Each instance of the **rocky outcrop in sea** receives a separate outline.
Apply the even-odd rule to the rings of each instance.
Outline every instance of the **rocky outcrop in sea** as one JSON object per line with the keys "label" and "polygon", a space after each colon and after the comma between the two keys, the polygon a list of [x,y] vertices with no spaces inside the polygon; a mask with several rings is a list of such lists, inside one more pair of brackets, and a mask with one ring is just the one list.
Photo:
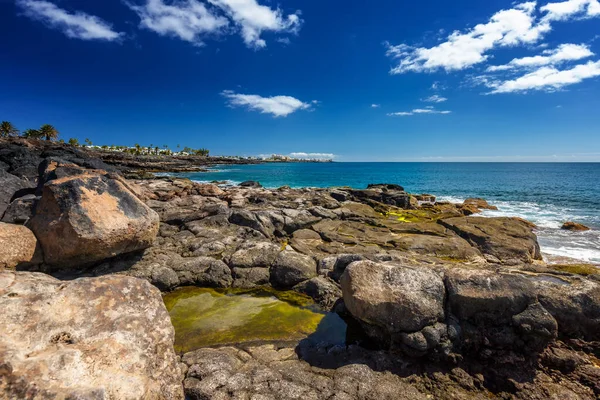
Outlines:
{"label": "rocky outcrop in sea", "polygon": [[[288,399],[382,399],[567,398],[594,399],[600,395],[600,276],[594,267],[585,265],[547,265],[542,259],[533,224],[517,218],[486,218],[473,215],[492,206],[482,199],[470,199],[462,204],[439,203],[432,194],[412,195],[396,184],[374,184],[363,190],[349,188],[313,189],[265,189],[256,182],[237,187],[222,187],[176,178],[132,179],[131,170],[80,149],[34,141],[0,141],[0,215],[0,307],[0,398],[160,399]],[[309,335],[304,339],[232,341],[223,330],[221,342],[176,354],[174,328],[161,294],[190,286],[215,289],[215,293],[249,293],[260,289],[284,299],[298,296],[300,306],[334,315],[348,326],[343,344],[317,340]],[[203,307],[213,300],[206,294],[194,307]],[[185,310],[184,318],[192,318],[194,308]]]}

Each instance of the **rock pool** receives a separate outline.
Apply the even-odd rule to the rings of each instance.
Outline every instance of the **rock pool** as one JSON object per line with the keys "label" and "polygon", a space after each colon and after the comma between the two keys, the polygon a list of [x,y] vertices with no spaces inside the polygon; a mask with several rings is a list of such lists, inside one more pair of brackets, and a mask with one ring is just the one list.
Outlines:
{"label": "rock pool", "polygon": [[225,344],[264,341],[295,341],[305,339],[324,344],[341,344],[345,342],[346,332],[346,324],[337,314],[322,312],[309,298],[295,292],[282,292],[267,288],[260,288],[248,290],[236,289],[225,290],[193,287],[184,287],[165,295],[164,301],[175,329],[175,350],[180,353],[191,351],[202,347]]}

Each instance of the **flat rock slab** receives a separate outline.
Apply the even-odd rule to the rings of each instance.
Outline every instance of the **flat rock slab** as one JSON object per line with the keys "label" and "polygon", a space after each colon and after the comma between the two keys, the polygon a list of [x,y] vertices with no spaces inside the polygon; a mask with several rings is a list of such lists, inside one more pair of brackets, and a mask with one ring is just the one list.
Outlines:
{"label": "flat rock slab", "polygon": [[0,275],[0,398],[72,399],[183,399],[181,376],[173,348],[174,331],[159,291],[144,280],[121,276],[108,276],[63,282],[41,273],[4,271]]}

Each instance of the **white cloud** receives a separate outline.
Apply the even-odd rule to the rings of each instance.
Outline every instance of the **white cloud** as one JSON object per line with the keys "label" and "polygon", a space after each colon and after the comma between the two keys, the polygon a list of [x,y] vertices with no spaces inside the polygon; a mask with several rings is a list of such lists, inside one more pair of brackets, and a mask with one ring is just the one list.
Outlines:
{"label": "white cloud", "polygon": [[[552,22],[563,21],[600,17],[600,0],[568,0],[566,1],[549,3],[536,10],[536,2],[532,1],[515,5],[510,9],[502,10],[496,13],[485,23],[479,24],[468,30],[452,32],[443,42],[430,48],[410,46],[406,44],[394,45],[387,43],[387,55],[398,62],[390,71],[391,74],[400,74],[410,72],[434,72],[442,69],[448,72],[462,70],[489,61],[491,51],[497,48],[532,44],[536,43],[552,30]],[[511,67],[495,67],[495,70],[510,69]],[[537,60],[528,59],[523,62],[531,61],[535,63]]]}
{"label": "white cloud", "polygon": [[489,58],[488,52],[496,47],[511,46],[534,43],[550,30],[550,24],[545,22],[537,23],[534,15],[536,2],[526,2],[507,10],[502,10],[493,15],[487,23],[477,25],[473,28],[465,32],[455,31],[448,36],[446,41],[431,48],[421,47],[417,48],[402,44],[394,46],[387,44],[387,55],[398,61],[398,65],[391,69],[390,74],[400,74],[408,72],[432,72],[442,69],[448,72],[464,69],[483,62]]}
{"label": "white cloud", "polygon": [[395,112],[393,113],[388,113],[387,116],[410,116],[414,114],[411,112]]}
{"label": "white cloud", "polygon": [[600,4],[598,0],[568,0],[568,1],[549,3],[539,9],[547,14],[542,18],[546,21],[564,21],[573,18],[590,18],[600,16]]}
{"label": "white cloud", "polygon": [[208,2],[222,9],[240,28],[242,37],[247,46],[254,48],[262,48],[266,47],[266,42],[260,37],[263,31],[284,32],[297,33],[302,23],[298,12],[284,16],[281,10],[278,9],[274,10],[267,6],[258,4],[256,0],[208,0]]}
{"label": "white cloud", "polygon": [[501,93],[524,92],[534,90],[545,90],[549,91],[558,90],[566,86],[579,83],[586,79],[600,76],[600,61],[593,62],[589,61],[588,63],[578,65],[569,69],[559,70],[556,67],[544,66],[534,71],[512,80],[500,81],[493,81],[483,82],[492,89],[491,94]]}
{"label": "white cloud", "polygon": [[[297,33],[302,22],[298,12],[284,16],[281,10],[258,4],[256,0],[209,0],[205,3],[198,0],[177,0],[168,4],[163,0],[144,0],[143,4],[127,2],[128,6],[137,13],[141,20],[140,26],[153,31],[161,35],[176,37],[182,40],[190,42],[196,45],[203,45],[203,38],[209,35],[216,35],[230,33],[238,29],[247,46],[256,49],[265,47],[266,43],[261,37],[262,32],[269,31],[283,33]],[[281,38],[277,40],[284,44],[289,44],[289,39]],[[229,18],[236,25],[237,29],[231,29]]]}
{"label": "white cloud", "polygon": [[140,25],[141,27],[155,32],[161,35],[175,37],[199,46],[203,45],[202,38],[206,35],[224,33],[230,22],[225,17],[216,15],[213,11],[208,9],[203,3],[195,0],[183,0],[170,4],[166,4],[161,0],[146,0],[145,5],[136,5],[132,3],[126,3],[130,8],[137,13],[141,20]]}
{"label": "white cloud", "polygon": [[371,108],[379,108],[382,106],[379,104],[374,104],[376,103],[372,104],[371,103]]}
{"label": "white cloud", "polygon": [[54,4],[50,2],[41,0],[17,0],[16,4],[22,10],[24,15],[34,20],[40,21],[52,28],[62,31],[67,37],[85,40],[99,40],[114,41],[120,39],[124,34],[113,30],[112,25],[95,16],[79,11],[72,13],[58,7]]}
{"label": "white cloud", "polygon": [[546,50],[540,55],[515,59],[505,65],[495,66],[491,66],[486,70],[489,72],[503,71],[521,68],[531,68],[548,65],[554,65],[569,61],[578,60],[590,57],[594,55],[587,45],[567,44],[563,44],[553,50]]}
{"label": "white cloud", "polygon": [[251,110],[272,114],[276,117],[284,117],[299,110],[306,110],[311,108],[311,103],[316,104],[314,101],[307,103],[301,101],[291,96],[283,96],[263,97],[258,95],[238,94],[226,89],[221,94],[228,99],[229,105],[233,107],[238,106],[244,106]]}
{"label": "white cloud", "polygon": [[312,159],[332,159],[336,157],[336,155],[331,153],[317,153],[297,152],[293,152],[288,155],[293,158]]}
{"label": "white cloud", "polygon": [[429,108],[421,109],[413,109],[412,111],[408,112],[400,112],[388,113],[387,116],[410,116],[422,114],[438,114],[445,115],[450,114],[453,112],[445,110],[443,111],[436,110],[431,107],[427,107]]}
{"label": "white cloud", "polygon": [[444,97],[440,96],[436,94],[422,100],[422,101],[426,102],[439,103],[447,101],[448,99]]}
{"label": "white cloud", "polygon": [[431,88],[430,89],[435,91],[439,90],[442,91],[447,89],[447,87],[445,85],[438,81],[435,81],[431,86]]}

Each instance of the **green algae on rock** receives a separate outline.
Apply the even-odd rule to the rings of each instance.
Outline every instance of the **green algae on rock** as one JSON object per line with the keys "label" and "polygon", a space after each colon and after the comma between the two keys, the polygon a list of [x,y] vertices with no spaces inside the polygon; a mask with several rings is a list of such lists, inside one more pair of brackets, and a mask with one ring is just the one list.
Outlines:
{"label": "green algae on rock", "polygon": [[[165,303],[175,329],[175,350],[180,353],[191,351],[202,347],[226,344],[267,341],[287,341],[300,340],[319,331],[325,331],[343,341],[345,334],[345,325],[339,317],[334,321],[335,329],[321,327],[327,314],[319,311],[308,297],[294,292],[279,292],[269,288],[261,288],[250,290],[218,290],[206,288],[184,287],[164,296]],[[327,318],[327,325],[331,325],[331,318]]]}

